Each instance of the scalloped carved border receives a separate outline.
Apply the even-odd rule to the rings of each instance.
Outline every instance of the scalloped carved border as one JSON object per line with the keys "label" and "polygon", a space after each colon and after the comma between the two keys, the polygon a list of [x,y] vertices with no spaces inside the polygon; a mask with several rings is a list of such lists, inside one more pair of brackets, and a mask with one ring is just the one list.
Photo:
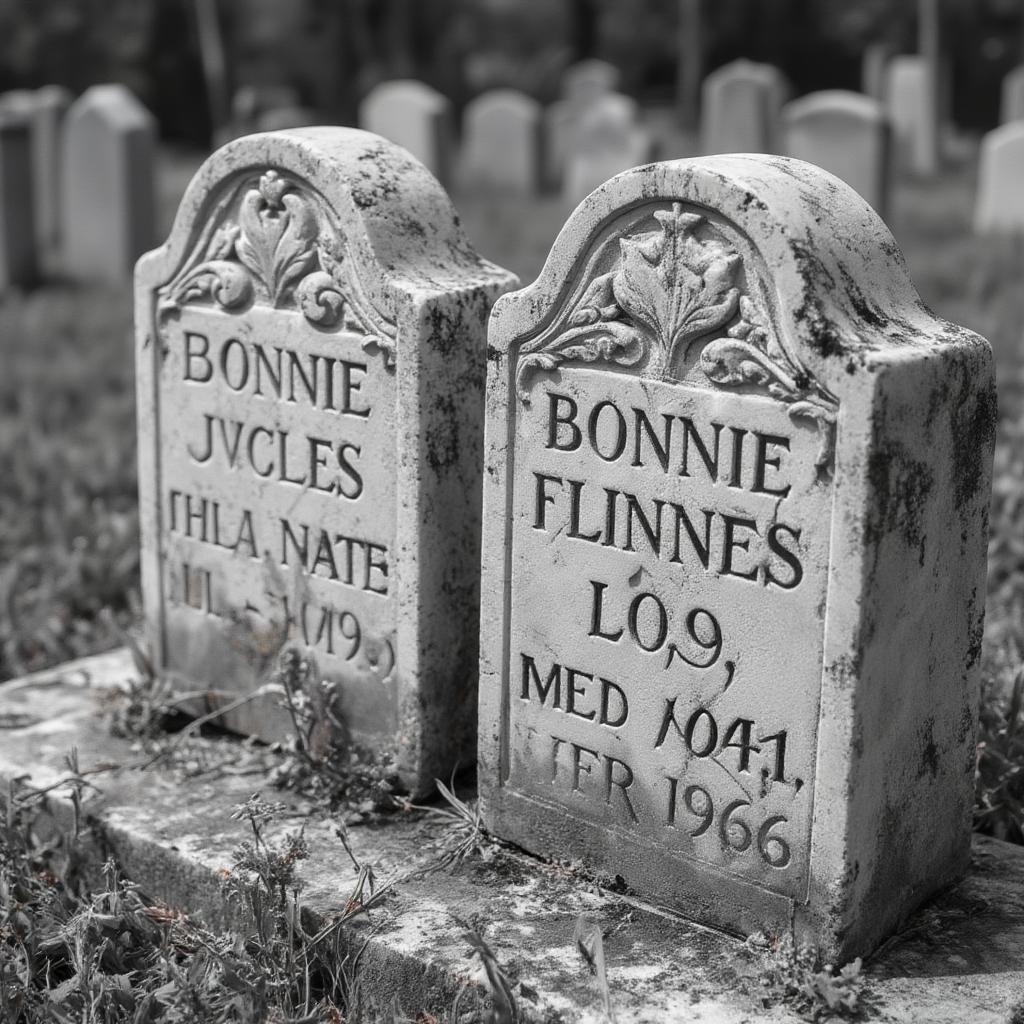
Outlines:
{"label": "scalloped carved border", "polygon": [[[784,345],[767,315],[770,305],[763,283],[753,274],[743,276],[743,256],[700,214],[686,211],[679,202],[653,212],[657,230],[639,230],[650,215],[649,208],[623,231],[605,240],[590,254],[582,276],[585,285],[575,289],[551,323],[521,348],[516,374],[518,400],[529,404],[530,376],[537,370],[554,370],[564,362],[601,362],[627,367],[644,365],[645,374],[679,380],[676,368],[697,340],[705,341],[697,365],[710,384],[719,388],[751,387],[787,404],[790,417],[812,419],[820,433],[816,465],[821,472],[829,472],[833,461],[838,402]],[[600,274],[597,269],[610,263],[612,268]]]}
{"label": "scalloped carved border", "polygon": [[256,180],[249,178],[216,204],[188,255],[174,277],[158,291],[156,314],[158,327],[188,304],[206,304],[237,314],[255,305],[297,310],[313,325],[328,329],[337,327],[364,335],[363,348],[376,347],[382,352],[386,368],[395,366],[397,326],[394,317],[371,302],[361,283],[345,235],[322,199],[311,187],[297,178],[274,169],[266,169]]}

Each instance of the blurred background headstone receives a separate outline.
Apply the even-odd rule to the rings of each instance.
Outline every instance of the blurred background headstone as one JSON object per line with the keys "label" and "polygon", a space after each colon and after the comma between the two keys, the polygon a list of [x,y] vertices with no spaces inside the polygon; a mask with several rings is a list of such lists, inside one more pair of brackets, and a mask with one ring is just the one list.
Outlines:
{"label": "blurred background headstone", "polygon": [[62,195],[62,271],[75,280],[98,280],[117,283],[128,281],[137,258],[155,243],[155,148],[158,128],[154,117],[128,89],[118,83],[92,86],[72,104],[64,120]]}
{"label": "blurred background headstone", "polygon": [[533,195],[539,190],[541,162],[541,106],[537,101],[515,89],[495,89],[482,94],[467,104],[464,115],[461,178],[463,187],[502,191],[518,195]]}
{"label": "blurred background headstone", "polygon": [[824,90],[787,103],[782,112],[785,154],[816,164],[843,179],[884,216],[886,210],[889,160],[889,127],[882,105],[868,96],[844,90]]}
{"label": "blurred background headstone", "polygon": [[991,131],[983,139],[980,154],[978,177],[978,188],[974,226],[978,234],[1024,234],[1024,121],[1013,121]]}
{"label": "blurred background headstone", "polygon": [[782,73],[773,66],[740,59],[715,70],[705,80],[702,92],[702,149],[707,154],[738,152],[776,152],[778,147],[778,121],[781,109],[788,97],[788,86]]}
{"label": "blurred background headstone", "polygon": [[381,83],[373,88],[361,103],[359,113],[359,127],[382,136],[406,149],[419,160],[444,184],[449,184],[454,140],[451,104],[445,96],[422,82],[408,79]]}

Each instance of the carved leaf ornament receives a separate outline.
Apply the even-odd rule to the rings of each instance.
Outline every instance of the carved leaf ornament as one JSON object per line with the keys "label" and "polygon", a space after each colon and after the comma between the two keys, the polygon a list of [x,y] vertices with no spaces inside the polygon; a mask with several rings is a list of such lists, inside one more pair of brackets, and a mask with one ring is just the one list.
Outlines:
{"label": "carved leaf ornament", "polygon": [[217,206],[183,266],[169,284],[161,290],[157,309],[158,321],[177,312],[186,304],[209,301],[227,311],[239,311],[253,304],[297,309],[312,323],[327,329],[338,326],[364,334],[363,347],[375,346],[382,350],[387,367],[395,364],[396,322],[371,302],[357,276],[343,235],[320,200],[296,181],[271,169],[262,174],[257,183],[234,192]]}
{"label": "carved leaf ornament", "polygon": [[722,388],[747,387],[762,390],[788,405],[790,417],[813,419],[819,431],[818,468],[826,468],[832,460],[837,402],[781,345],[766,316],[767,298],[762,291],[759,304],[740,289],[741,256],[726,240],[700,228],[707,224],[704,215],[684,212],[678,202],[669,210],[656,210],[653,216],[659,228],[620,236],[614,269],[594,277],[564,319],[560,317],[522,350],[516,381],[518,398],[529,403],[529,377],[535,369],[554,370],[564,361],[608,362],[623,366],[645,365],[646,372],[672,380],[694,341],[711,336],[698,357],[700,369],[711,383]]}

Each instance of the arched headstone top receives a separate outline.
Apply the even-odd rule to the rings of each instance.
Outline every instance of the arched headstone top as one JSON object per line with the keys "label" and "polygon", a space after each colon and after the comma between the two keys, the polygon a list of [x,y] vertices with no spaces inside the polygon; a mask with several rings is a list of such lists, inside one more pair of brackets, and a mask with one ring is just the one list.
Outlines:
{"label": "arched headstone top", "polygon": [[833,117],[845,115],[867,121],[881,123],[886,122],[887,118],[882,104],[872,97],[851,90],[831,89],[818,91],[791,101],[783,109],[783,120],[790,121],[822,115]]}
{"label": "arched headstone top", "polygon": [[435,178],[403,148],[358,128],[314,127],[259,134],[231,141],[206,160],[185,192],[168,243],[139,261],[138,279],[159,290],[158,312],[172,313],[186,303],[209,304],[228,311],[244,310],[254,304],[299,309],[313,325],[326,329],[352,328],[375,338],[393,356],[397,307],[406,295],[427,295],[496,279],[502,272],[476,254],[462,232],[449,198]]}
{"label": "arched headstone top", "polygon": [[67,116],[73,119],[86,116],[99,116],[110,126],[123,131],[139,128],[144,129],[155,128],[155,118],[130,89],[118,83],[107,83],[93,86],[86,90],[71,106]]}
{"label": "arched headstone top", "polygon": [[492,315],[491,345],[500,349],[517,342],[519,396],[526,399],[530,373],[569,361],[615,363],[630,372],[733,389],[764,390],[803,411],[829,417],[856,375],[910,347],[939,344],[942,336],[957,344],[974,335],[938,320],[922,304],[891,233],[870,206],[844,182],[813,165],[788,158],[738,154],[652,164],[626,171],[595,190],[573,213],[556,240],[542,273],[530,288],[501,298]]}

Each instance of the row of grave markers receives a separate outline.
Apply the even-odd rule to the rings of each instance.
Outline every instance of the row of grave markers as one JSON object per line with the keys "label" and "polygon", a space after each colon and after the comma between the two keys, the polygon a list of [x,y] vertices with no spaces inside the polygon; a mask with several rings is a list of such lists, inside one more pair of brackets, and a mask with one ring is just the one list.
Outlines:
{"label": "row of grave markers", "polygon": [[209,157],[186,192],[169,242],[140,261],[135,275],[143,596],[154,665],[180,688],[205,693],[204,709],[253,698],[227,716],[234,729],[277,740],[288,719],[260,689],[285,649],[303,659],[310,698],[370,757],[391,757],[416,796],[476,757],[484,818],[491,832],[546,857],[578,858],[652,900],[729,930],[794,932],[832,958],[865,954],[968,862],[995,400],[992,352],[983,338],[933,316],[920,302],[894,240],[871,206],[839,180],[808,164],[780,157],[739,155],[647,164],[601,185],[566,222],[536,283],[516,293],[514,276],[475,254],[441,185],[401,147],[359,129],[309,128],[239,138]]}
{"label": "row of grave markers", "polygon": [[[44,275],[121,282],[137,256],[155,241],[155,120],[132,93],[120,85],[93,86],[72,104],[69,92],[58,87],[0,95],[0,287],[31,284]],[[618,71],[603,61],[587,61],[567,71],[563,98],[544,110],[534,99],[512,90],[494,90],[472,100],[465,110],[460,172],[457,176],[450,102],[426,85],[412,81],[386,82],[369,93],[360,110],[361,126],[402,144],[447,184],[457,177],[463,188],[484,187],[505,194],[530,194],[544,187],[559,188],[572,206],[615,173],[651,160],[657,148],[634,100],[618,92]],[[884,215],[888,212],[892,141],[908,154],[912,167],[930,170],[930,92],[925,63],[913,56],[874,60],[870,50],[865,59],[865,85],[885,99],[839,90],[818,92],[787,103],[790,88],[777,68],[742,60],[719,68],[704,80],[701,148],[705,153],[779,152],[815,163],[843,178]],[[975,224],[979,233],[1024,230],[1024,200],[1017,185],[1024,162],[1024,68],[1007,77],[1003,114],[1011,120],[983,139]],[[264,110],[254,120],[267,127],[302,115],[295,108]]]}
{"label": "row of grave markers", "polygon": [[74,103],[68,90],[55,86],[4,93],[0,98],[0,287],[33,284],[43,276],[63,276],[84,281],[124,282],[139,255],[156,242],[155,201],[156,120],[127,87],[113,84],[90,87]]}
{"label": "row of grave markers", "polygon": [[[588,61],[589,77],[573,81],[574,89],[546,109],[527,95],[510,89],[492,90],[469,102],[463,114],[463,145],[458,176],[450,158],[454,151],[451,108],[444,96],[424,84],[410,80],[386,83],[371,92],[360,109],[361,126],[398,142],[424,162],[443,182],[530,195],[546,188],[559,189],[572,206],[615,173],[650,161],[657,147],[635,100],[616,91],[617,79],[610,65]],[[914,132],[919,119],[914,112],[894,122],[883,103],[855,93],[835,90],[816,93],[787,104],[790,89],[783,75],[773,66],[738,60],[708,75],[703,88],[701,152],[708,154],[734,152],[782,153],[808,159],[841,175],[882,212],[886,208],[890,123]],[[891,109],[916,101],[901,86],[904,77],[896,73]]]}

